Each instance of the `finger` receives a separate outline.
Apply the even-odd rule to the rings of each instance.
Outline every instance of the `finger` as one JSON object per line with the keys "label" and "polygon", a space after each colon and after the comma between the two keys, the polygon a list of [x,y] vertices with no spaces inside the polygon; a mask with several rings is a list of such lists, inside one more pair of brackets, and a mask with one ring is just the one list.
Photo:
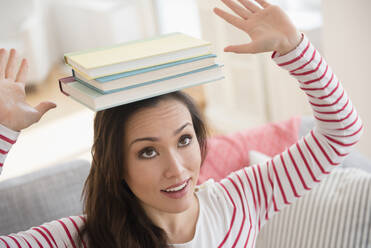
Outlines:
{"label": "finger", "polygon": [[7,59],[6,61],[7,57],[7,51],[3,48],[1,49],[0,50],[0,80],[5,78],[5,70]]}
{"label": "finger", "polygon": [[225,52],[241,53],[254,54],[260,52],[256,46],[257,45],[253,42],[249,42],[251,43],[239,45],[235,45],[229,46],[224,49]]}
{"label": "finger", "polygon": [[262,9],[255,4],[249,0],[238,0],[242,5],[253,13],[258,12],[260,10]]}
{"label": "finger", "polygon": [[223,19],[234,26],[240,29],[243,29],[245,20],[242,19],[226,12],[218,8],[214,8],[214,13],[216,14]]}
{"label": "finger", "polygon": [[21,82],[25,83],[27,79],[28,65],[28,63],[26,59],[22,59],[22,60],[19,71],[18,71],[15,82]]}
{"label": "finger", "polygon": [[270,4],[264,0],[254,0],[259,3],[261,7],[262,6],[264,8],[268,8],[266,7],[270,6]]}
{"label": "finger", "polygon": [[9,56],[7,65],[5,71],[5,78],[11,79],[15,79],[16,73],[16,51],[15,49],[11,49],[10,51],[10,55]]}
{"label": "finger", "polygon": [[38,112],[39,113],[38,116],[37,121],[40,120],[40,119],[45,113],[51,109],[55,108],[57,105],[55,103],[46,101],[47,102],[42,102],[35,107],[35,108]]}
{"label": "finger", "polygon": [[233,11],[242,18],[244,19],[248,19],[248,18],[251,14],[252,13],[248,10],[244,8],[238,4],[231,0],[222,0],[222,2],[226,5]]}

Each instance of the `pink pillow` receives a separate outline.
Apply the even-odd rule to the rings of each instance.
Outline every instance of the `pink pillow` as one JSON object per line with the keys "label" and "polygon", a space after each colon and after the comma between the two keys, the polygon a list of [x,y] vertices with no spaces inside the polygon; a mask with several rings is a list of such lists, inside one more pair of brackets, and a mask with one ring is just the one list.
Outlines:
{"label": "pink pillow", "polygon": [[269,123],[259,127],[249,129],[228,135],[216,136],[208,139],[208,152],[204,162],[201,168],[200,175],[198,183],[201,183],[210,178],[218,181],[225,177],[232,172],[240,169],[244,166],[249,165],[248,151],[255,150],[272,157],[281,152],[297,141],[298,137],[298,132],[301,119],[300,117],[293,117],[288,120],[275,123]]}

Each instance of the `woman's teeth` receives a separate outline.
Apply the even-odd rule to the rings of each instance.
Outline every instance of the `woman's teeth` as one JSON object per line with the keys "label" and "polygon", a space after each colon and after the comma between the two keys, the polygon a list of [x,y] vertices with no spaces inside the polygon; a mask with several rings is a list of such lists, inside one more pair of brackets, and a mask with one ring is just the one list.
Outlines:
{"label": "woman's teeth", "polygon": [[188,184],[188,179],[184,184],[180,185],[180,186],[165,190],[163,191],[168,192],[173,192],[181,190]]}

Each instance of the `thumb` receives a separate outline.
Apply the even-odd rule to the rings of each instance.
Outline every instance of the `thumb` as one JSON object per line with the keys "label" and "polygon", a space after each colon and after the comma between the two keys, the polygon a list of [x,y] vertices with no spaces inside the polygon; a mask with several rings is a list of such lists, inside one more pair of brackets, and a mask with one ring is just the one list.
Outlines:
{"label": "thumb", "polygon": [[51,109],[56,107],[57,105],[53,102],[42,102],[35,107],[35,108],[40,114],[40,118],[48,111]]}
{"label": "thumb", "polygon": [[255,43],[253,42],[251,42],[247,44],[235,45],[229,46],[224,49],[225,52],[242,53],[252,54],[255,53],[260,52],[257,48]]}

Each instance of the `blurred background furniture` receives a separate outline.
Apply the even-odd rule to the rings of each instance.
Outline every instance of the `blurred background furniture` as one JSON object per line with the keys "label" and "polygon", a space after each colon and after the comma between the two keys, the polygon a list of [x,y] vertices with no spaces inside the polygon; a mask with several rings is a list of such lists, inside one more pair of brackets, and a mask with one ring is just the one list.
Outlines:
{"label": "blurred background furniture", "polygon": [[[328,176],[324,178],[320,184],[315,186],[312,190],[296,201],[275,215],[262,229],[258,237],[256,248],[274,247],[277,248],[297,248],[295,247],[308,248],[314,247],[323,248],[327,247],[346,248],[350,247],[361,248],[371,247],[371,160],[355,149],[344,161],[341,167],[337,168]],[[304,116],[301,120],[299,131],[299,138],[308,133],[315,123],[312,117]],[[263,163],[270,158],[257,151],[252,151],[250,154],[251,163]]]}

